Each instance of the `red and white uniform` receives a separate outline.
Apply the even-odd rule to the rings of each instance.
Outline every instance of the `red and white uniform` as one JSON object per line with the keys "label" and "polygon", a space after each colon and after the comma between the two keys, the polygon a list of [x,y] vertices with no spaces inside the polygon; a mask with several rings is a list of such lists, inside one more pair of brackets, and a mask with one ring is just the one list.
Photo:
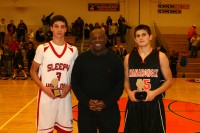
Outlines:
{"label": "red and white uniform", "polygon": [[[36,62],[40,64],[38,75],[42,82],[44,86],[48,86],[48,87],[52,86],[50,81],[54,78],[58,78],[59,82],[58,84],[58,88],[62,87],[62,85],[69,85],[71,81],[71,73],[73,65],[75,60],[78,55],[78,51],[76,47],[72,46],[67,43],[65,45],[61,46],[56,45],[52,42],[42,44],[38,46],[34,60]],[[53,99],[51,98],[47,95],[40,89],[39,88],[38,99],[37,121],[37,127],[38,133],[46,133],[53,132],[54,128],[63,133],[67,133],[72,131],[72,122],[73,118],[72,114],[72,110],[71,93],[68,93],[66,97],[64,98],[59,98]]]}

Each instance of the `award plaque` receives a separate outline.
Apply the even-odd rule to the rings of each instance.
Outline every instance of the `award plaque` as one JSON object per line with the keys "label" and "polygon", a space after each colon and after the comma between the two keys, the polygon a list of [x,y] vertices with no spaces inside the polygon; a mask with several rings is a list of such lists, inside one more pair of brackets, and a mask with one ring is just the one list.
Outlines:
{"label": "award plaque", "polygon": [[140,92],[136,92],[135,94],[135,98],[140,101],[145,100],[147,95],[147,92],[143,90],[144,83],[142,79],[137,79],[136,85],[139,91]]}
{"label": "award plaque", "polygon": [[53,94],[57,97],[60,97],[61,96],[60,89],[54,89],[52,90]]}
{"label": "award plaque", "polygon": [[135,94],[135,98],[140,101],[145,100],[147,95],[147,92],[143,91],[139,92],[136,92]]}
{"label": "award plaque", "polygon": [[52,86],[53,84],[54,89],[52,89],[53,94],[57,97],[60,97],[61,96],[61,92],[59,88],[58,90],[58,82],[59,82],[57,78],[53,78],[51,82]]}

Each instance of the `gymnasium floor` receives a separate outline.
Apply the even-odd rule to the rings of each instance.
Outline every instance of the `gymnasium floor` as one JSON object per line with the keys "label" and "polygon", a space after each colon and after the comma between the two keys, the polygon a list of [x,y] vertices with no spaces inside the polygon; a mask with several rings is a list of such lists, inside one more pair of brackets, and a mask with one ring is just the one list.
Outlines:
{"label": "gymnasium floor", "polygon": [[[0,103],[1,107],[0,112],[0,133],[35,133],[36,131],[35,125],[36,111],[36,104],[37,100],[36,98],[38,89],[34,82],[30,78],[27,80],[10,80],[12,79],[4,80],[0,80]],[[190,82],[189,83],[187,78],[176,78],[173,86],[167,91],[166,96],[164,100],[167,119],[167,133],[195,133],[200,132],[200,83]],[[119,102],[120,106],[121,114],[122,118],[120,127],[119,132],[123,132],[123,121],[125,110],[125,106],[127,98],[126,92],[125,94],[124,92]],[[77,128],[77,121],[76,123],[77,115],[77,101],[73,94],[72,97],[74,118],[75,120],[73,124],[74,128],[74,133],[78,133]]]}

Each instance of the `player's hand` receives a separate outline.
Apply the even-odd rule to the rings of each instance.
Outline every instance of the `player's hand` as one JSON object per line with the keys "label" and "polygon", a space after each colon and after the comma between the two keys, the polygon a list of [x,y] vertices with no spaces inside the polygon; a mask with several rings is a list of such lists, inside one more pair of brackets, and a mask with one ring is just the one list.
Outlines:
{"label": "player's hand", "polygon": [[55,99],[56,98],[53,93],[52,90],[53,89],[55,88],[49,87],[42,86],[44,87],[41,88],[43,92],[53,99]]}
{"label": "player's hand", "polygon": [[105,107],[105,105],[103,101],[96,100],[90,99],[89,102],[89,108],[93,111],[100,111],[104,109]]}
{"label": "player's hand", "polygon": [[67,85],[62,85],[62,87],[60,88],[62,91],[62,93],[60,97],[61,98],[67,97],[66,96],[71,90],[71,86]]}
{"label": "player's hand", "polygon": [[146,90],[147,94],[147,96],[145,100],[142,100],[146,102],[149,101],[153,101],[153,100],[156,96],[154,92],[155,91],[150,90]]}
{"label": "player's hand", "polygon": [[103,101],[97,101],[96,104],[96,111],[100,111],[104,109],[105,107],[105,105]]}
{"label": "player's hand", "polygon": [[96,100],[90,99],[89,102],[89,106],[90,110],[95,111],[96,111],[96,104],[98,100]]}
{"label": "player's hand", "polygon": [[133,102],[139,102],[135,97],[135,93],[139,91],[137,90],[133,90],[128,93],[129,99]]}

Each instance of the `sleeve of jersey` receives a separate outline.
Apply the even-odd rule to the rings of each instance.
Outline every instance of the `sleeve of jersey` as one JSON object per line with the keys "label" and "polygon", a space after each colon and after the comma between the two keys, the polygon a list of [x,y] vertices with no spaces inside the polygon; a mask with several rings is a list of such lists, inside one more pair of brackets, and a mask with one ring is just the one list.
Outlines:
{"label": "sleeve of jersey", "polygon": [[38,63],[39,64],[41,64],[43,60],[44,46],[43,45],[39,45],[36,50],[35,57],[34,56],[34,61]]}

